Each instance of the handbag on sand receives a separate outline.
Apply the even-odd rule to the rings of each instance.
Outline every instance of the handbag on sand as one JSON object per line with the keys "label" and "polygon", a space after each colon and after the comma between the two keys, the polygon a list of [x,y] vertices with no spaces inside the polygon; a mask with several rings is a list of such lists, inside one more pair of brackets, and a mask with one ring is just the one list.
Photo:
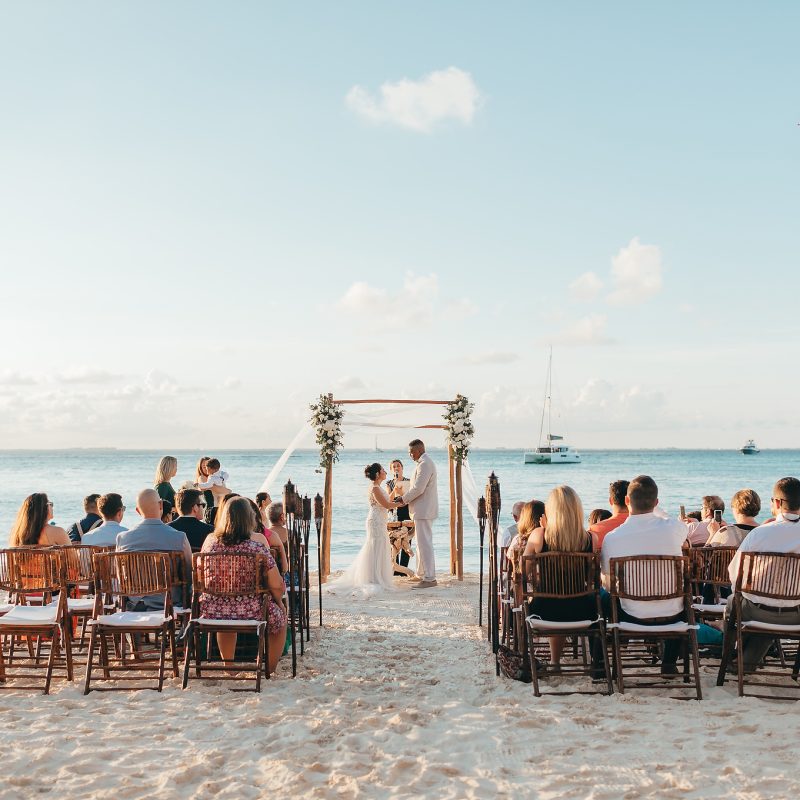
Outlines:
{"label": "handbag on sand", "polygon": [[501,673],[506,677],[515,680],[531,684],[532,680],[530,665],[525,656],[501,644],[498,650],[497,657]]}

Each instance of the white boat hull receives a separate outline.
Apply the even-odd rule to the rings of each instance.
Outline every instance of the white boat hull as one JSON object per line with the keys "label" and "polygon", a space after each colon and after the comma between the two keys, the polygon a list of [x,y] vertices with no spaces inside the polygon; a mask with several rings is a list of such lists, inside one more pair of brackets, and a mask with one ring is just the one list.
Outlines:
{"label": "white boat hull", "polygon": [[757,448],[746,447],[741,449],[741,453],[747,455],[751,455],[760,453],[760,450]]}
{"label": "white boat hull", "polygon": [[524,455],[524,463],[529,464],[550,464],[577,463],[581,463],[581,456],[575,452],[549,453],[527,452]]}

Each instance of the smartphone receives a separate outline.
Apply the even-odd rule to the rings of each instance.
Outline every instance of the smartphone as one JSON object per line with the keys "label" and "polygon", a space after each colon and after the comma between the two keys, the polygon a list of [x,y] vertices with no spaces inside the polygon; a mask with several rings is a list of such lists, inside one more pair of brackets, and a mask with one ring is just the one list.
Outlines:
{"label": "smartphone", "polygon": [[682,503],[679,508],[680,510],[680,518],[685,520],[686,516],[685,507]]}
{"label": "smartphone", "polygon": [[715,510],[714,511],[714,521],[718,523],[722,523],[722,511],[718,509],[717,509]]}

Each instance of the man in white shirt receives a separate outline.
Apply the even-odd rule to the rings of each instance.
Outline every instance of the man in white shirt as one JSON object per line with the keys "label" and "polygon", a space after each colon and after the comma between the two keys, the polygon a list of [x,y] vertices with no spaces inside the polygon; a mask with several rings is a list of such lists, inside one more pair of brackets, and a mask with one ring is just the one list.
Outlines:
{"label": "man in white shirt", "polygon": [[521,501],[517,501],[512,508],[512,516],[514,520],[514,524],[509,526],[505,529],[501,538],[500,545],[501,548],[508,548],[511,544],[513,539],[517,536],[519,531],[517,526],[524,503]]}
{"label": "man in white shirt", "polygon": [[108,546],[115,547],[117,534],[129,530],[120,524],[125,511],[125,507],[119,494],[115,493],[109,493],[100,497],[97,502],[98,510],[104,522],[84,535],[80,543],[97,547]]}
{"label": "man in white shirt", "polygon": [[[682,546],[686,539],[686,526],[681,520],[660,517],[653,513],[658,503],[658,487],[650,476],[640,475],[630,482],[625,500],[629,513],[628,519],[604,537],[601,548],[601,568],[604,586],[608,587],[610,574],[610,559],[638,555],[661,555],[682,556]],[[646,625],[667,624],[681,620],[684,609],[683,599],[677,598],[660,601],[636,601],[620,599],[619,620]],[[668,675],[677,674],[678,640],[666,640],[661,674]],[[610,610],[610,597],[606,601]]]}
{"label": "man in white shirt", "polygon": [[[800,479],[787,477],[779,480],[773,488],[772,507],[776,520],[760,526],[751,531],[742,542],[729,567],[729,576],[734,587],[738,576],[742,552],[800,553]],[[771,599],[765,604],[762,598],[743,592],[741,609],[742,619],[782,625],[800,625],[800,608],[795,601]],[[751,672],[755,670],[770,647],[771,641],[765,637],[745,637],[743,653],[745,672]]]}

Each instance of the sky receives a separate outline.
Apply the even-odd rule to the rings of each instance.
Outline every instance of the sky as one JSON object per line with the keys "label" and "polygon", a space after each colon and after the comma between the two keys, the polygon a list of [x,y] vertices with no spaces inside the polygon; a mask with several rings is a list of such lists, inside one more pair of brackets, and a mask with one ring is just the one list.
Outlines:
{"label": "sky", "polygon": [[0,2],[0,447],[284,447],[308,417],[308,404],[324,391],[341,398],[449,398],[460,392],[475,402],[476,447],[533,447],[537,442],[549,346],[554,352],[554,428],[578,448],[738,447],[751,436],[763,447],[798,447],[800,216],[800,4],[794,2],[610,3],[346,2]]}

